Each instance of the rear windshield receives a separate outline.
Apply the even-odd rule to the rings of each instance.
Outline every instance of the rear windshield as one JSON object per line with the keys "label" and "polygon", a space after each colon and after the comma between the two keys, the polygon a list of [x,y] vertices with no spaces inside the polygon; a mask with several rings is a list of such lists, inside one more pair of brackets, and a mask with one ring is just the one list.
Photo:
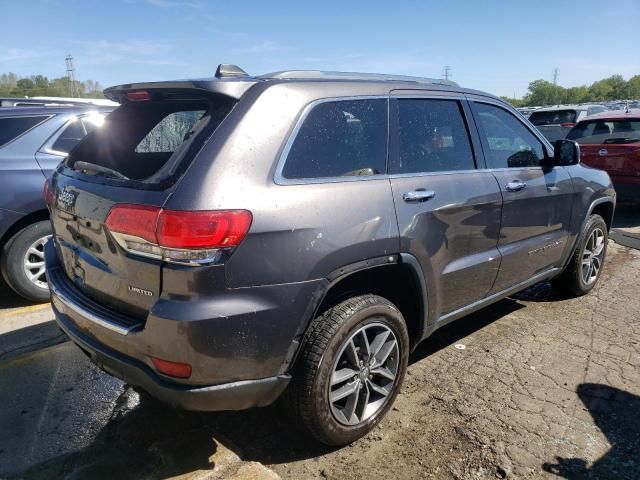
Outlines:
{"label": "rear windshield", "polygon": [[593,120],[581,122],[568,133],[567,139],[574,140],[582,144],[614,144],[635,143],[640,142],[640,119],[631,119],[609,120],[603,119],[601,120]]}
{"label": "rear windshield", "polygon": [[[102,127],[89,134],[69,155],[66,165],[72,168],[79,162],[85,162],[117,172],[118,177],[150,184],[164,182],[181,174],[217,127],[231,110],[234,101],[226,97],[213,96],[153,101],[131,102],[123,105],[110,114]],[[96,175],[101,177],[110,176],[107,172],[95,170]],[[117,178],[115,174],[111,178]]]}
{"label": "rear windshield", "polygon": [[575,123],[577,114],[576,110],[556,110],[554,111],[533,112],[529,117],[530,122],[537,126],[544,125],[550,125],[566,123]]}

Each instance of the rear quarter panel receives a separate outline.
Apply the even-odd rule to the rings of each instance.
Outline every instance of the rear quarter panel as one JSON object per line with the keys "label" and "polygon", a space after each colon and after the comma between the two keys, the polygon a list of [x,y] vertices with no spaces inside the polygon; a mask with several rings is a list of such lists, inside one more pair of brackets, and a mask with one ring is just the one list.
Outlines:
{"label": "rear quarter panel", "polygon": [[[295,84],[278,84],[262,90],[258,85],[248,93],[225,120],[216,135],[194,162],[166,207],[178,209],[249,209],[254,217],[249,234],[227,263],[226,270],[228,286],[232,288],[307,281],[326,277],[335,270],[349,263],[398,252],[398,229],[389,180],[383,176],[363,180],[332,183],[308,183],[277,185],[274,180],[276,165],[285,143],[304,107],[318,98],[348,96],[353,85],[334,83],[326,87]],[[380,88],[357,85],[357,95],[380,95]]]}

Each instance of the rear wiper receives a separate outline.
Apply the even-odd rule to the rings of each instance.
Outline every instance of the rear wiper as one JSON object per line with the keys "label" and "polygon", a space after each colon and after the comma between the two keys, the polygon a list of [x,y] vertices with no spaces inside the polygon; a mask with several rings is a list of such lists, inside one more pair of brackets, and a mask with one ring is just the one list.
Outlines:
{"label": "rear wiper", "polygon": [[631,143],[640,142],[640,138],[628,138],[620,137],[618,138],[609,138],[604,140],[602,144],[620,144]]}
{"label": "rear wiper", "polygon": [[92,172],[95,173],[102,174],[123,180],[130,180],[130,178],[115,170],[110,168],[95,164],[90,162],[80,161],[76,161],[73,165],[73,169],[77,171],[81,171],[84,173],[88,173]]}

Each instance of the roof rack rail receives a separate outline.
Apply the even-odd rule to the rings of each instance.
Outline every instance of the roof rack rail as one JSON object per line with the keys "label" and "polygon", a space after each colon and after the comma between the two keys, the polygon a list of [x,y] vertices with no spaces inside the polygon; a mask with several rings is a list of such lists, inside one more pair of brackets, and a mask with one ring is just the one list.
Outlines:
{"label": "roof rack rail", "polygon": [[217,68],[215,73],[215,77],[219,79],[224,78],[247,77],[249,76],[248,73],[236,65],[230,64],[219,64]]}
{"label": "roof rack rail", "polygon": [[349,72],[310,70],[291,70],[270,73],[258,76],[258,78],[271,79],[306,79],[329,80],[362,80],[385,81],[392,81],[411,82],[425,84],[434,84],[458,87],[459,85],[455,82],[448,80],[432,78],[386,74]]}

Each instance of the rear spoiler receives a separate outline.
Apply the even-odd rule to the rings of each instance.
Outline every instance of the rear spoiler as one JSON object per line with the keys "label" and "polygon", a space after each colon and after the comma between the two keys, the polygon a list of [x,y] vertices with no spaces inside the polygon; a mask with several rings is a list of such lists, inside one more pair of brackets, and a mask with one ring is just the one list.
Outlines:
{"label": "rear spoiler", "polygon": [[234,77],[215,79],[183,80],[173,81],[151,82],[126,84],[110,87],[104,90],[105,97],[121,104],[129,102],[128,93],[139,91],[153,93],[155,92],[168,91],[174,92],[182,90],[193,91],[208,94],[220,94],[238,100],[254,85],[262,80],[251,77],[242,77],[238,76]]}

